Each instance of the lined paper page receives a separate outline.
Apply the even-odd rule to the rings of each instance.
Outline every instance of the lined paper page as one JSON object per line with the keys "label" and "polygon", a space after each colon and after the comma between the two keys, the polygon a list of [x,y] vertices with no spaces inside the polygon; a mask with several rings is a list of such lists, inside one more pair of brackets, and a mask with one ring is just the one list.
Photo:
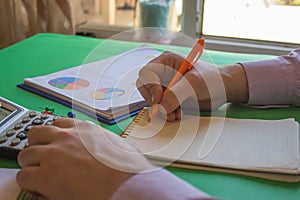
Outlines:
{"label": "lined paper page", "polygon": [[165,122],[161,119],[155,118],[149,123],[144,117],[128,131],[127,141],[133,144],[145,154],[149,157],[156,159],[196,164],[208,166],[213,166],[261,171],[284,173],[299,174],[299,125],[294,119],[272,120],[242,119],[225,118],[215,117],[211,118],[207,117],[184,116],[181,121],[171,122]]}

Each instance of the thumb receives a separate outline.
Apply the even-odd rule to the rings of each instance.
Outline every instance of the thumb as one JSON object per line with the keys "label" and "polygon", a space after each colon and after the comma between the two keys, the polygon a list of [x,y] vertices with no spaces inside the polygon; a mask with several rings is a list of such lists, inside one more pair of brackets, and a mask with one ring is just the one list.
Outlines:
{"label": "thumb", "polygon": [[157,84],[151,84],[151,86],[148,86],[149,90],[150,90],[151,96],[152,105],[154,104],[158,104],[161,100],[163,93],[163,89],[161,85]]}
{"label": "thumb", "polygon": [[195,96],[196,98],[196,95],[192,87],[187,79],[183,76],[181,79],[165,92],[162,99],[160,103],[162,107],[164,107],[166,114],[169,114],[175,111],[184,101],[190,97]]}

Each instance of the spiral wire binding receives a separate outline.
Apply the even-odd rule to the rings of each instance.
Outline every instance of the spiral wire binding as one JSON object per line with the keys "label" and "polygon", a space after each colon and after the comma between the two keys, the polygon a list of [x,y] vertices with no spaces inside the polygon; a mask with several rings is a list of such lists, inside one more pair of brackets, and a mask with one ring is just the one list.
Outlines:
{"label": "spiral wire binding", "polygon": [[40,193],[26,191],[22,189],[18,195],[18,196],[16,200],[42,200],[46,199],[46,198],[39,194]]}
{"label": "spiral wire binding", "polygon": [[131,132],[135,127],[135,126],[139,124],[139,122],[147,116],[149,115],[149,108],[143,108],[145,109],[141,110],[135,118],[130,124],[123,132],[120,136],[123,138],[127,138]]}

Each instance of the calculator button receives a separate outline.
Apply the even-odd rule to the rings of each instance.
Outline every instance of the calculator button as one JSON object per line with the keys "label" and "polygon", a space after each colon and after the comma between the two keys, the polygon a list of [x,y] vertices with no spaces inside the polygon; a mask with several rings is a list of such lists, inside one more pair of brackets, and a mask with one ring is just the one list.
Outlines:
{"label": "calculator button", "polygon": [[16,125],[15,123],[14,129],[17,130],[21,129],[23,126],[23,124],[21,123],[17,123]]}
{"label": "calculator button", "polygon": [[35,118],[33,117],[37,116],[37,112],[33,111],[32,111],[27,115],[31,118]]}
{"label": "calculator button", "polygon": [[31,125],[26,126],[24,130],[28,132],[34,125],[30,124]]}
{"label": "calculator button", "polygon": [[25,148],[29,146],[29,143],[27,141],[24,145],[24,149]]}
{"label": "calculator button", "polygon": [[36,125],[40,125],[44,123],[45,122],[41,119],[38,118],[34,120],[33,119],[32,124]]}
{"label": "calculator button", "polygon": [[46,122],[45,125],[52,125],[54,123],[52,122],[54,121],[50,120]]}
{"label": "calculator button", "polygon": [[16,137],[21,139],[22,140],[27,138],[27,136],[25,132],[23,131],[22,131],[16,135]]}
{"label": "calculator button", "polygon": [[0,136],[0,144],[6,142],[8,138],[7,136]]}
{"label": "calculator button", "polygon": [[43,114],[39,117],[44,120],[50,117],[48,116],[50,115],[45,114]]}
{"label": "calculator button", "polygon": [[53,121],[57,120],[61,117],[59,116],[54,116],[53,119]]}
{"label": "calculator button", "polygon": [[15,146],[19,144],[21,141],[21,139],[19,138],[14,138],[11,142],[10,146],[11,144],[11,146]]}
{"label": "calculator button", "polygon": [[27,123],[32,119],[29,117],[25,117],[22,119],[22,123],[26,124]]}
{"label": "calculator button", "polygon": [[16,134],[16,131],[13,129],[11,129],[7,131],[6,134],[7,137],[14,136],[12,135]]}

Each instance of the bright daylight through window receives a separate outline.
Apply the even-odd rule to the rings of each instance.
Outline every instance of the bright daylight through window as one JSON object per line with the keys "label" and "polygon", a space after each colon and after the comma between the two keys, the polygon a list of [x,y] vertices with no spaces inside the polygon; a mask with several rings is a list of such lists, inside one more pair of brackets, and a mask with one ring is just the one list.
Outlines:
{"label": "bright daylight through window", "polygon": [[300,44],[300,30],[298,26],[300,17],[300,0],[221,0],[204,0],[202,35],[220,36],[234,38],[241,38],[259,40],[288,43]]}
{"label": "bright daylight through window", "polygon": [[[206,39],[212,39],[212,46],[209,46],[209,40],[207,40],[207,47],[213,49],[219,50],[238,51],[257,53],[262,53],[279,54],[286,53],[295,48],[300,44],[300,31],[297,20],[300,19],[300,0],[185,0],[86,0],[82,2],[87,18],[87,23],[79,27],[78,31],[92,32],[97,37],[109,37],[122,31],[142,27],[153,27],[166,28],[177,31],[181,31],[191,37],[203,35]],[[250,47],[254,44],[260,44],[265,47],[265,51],[261,46]],[[220,44],[229,41],[229,48]],[[89,28],[82,29],[84,26]]]}

